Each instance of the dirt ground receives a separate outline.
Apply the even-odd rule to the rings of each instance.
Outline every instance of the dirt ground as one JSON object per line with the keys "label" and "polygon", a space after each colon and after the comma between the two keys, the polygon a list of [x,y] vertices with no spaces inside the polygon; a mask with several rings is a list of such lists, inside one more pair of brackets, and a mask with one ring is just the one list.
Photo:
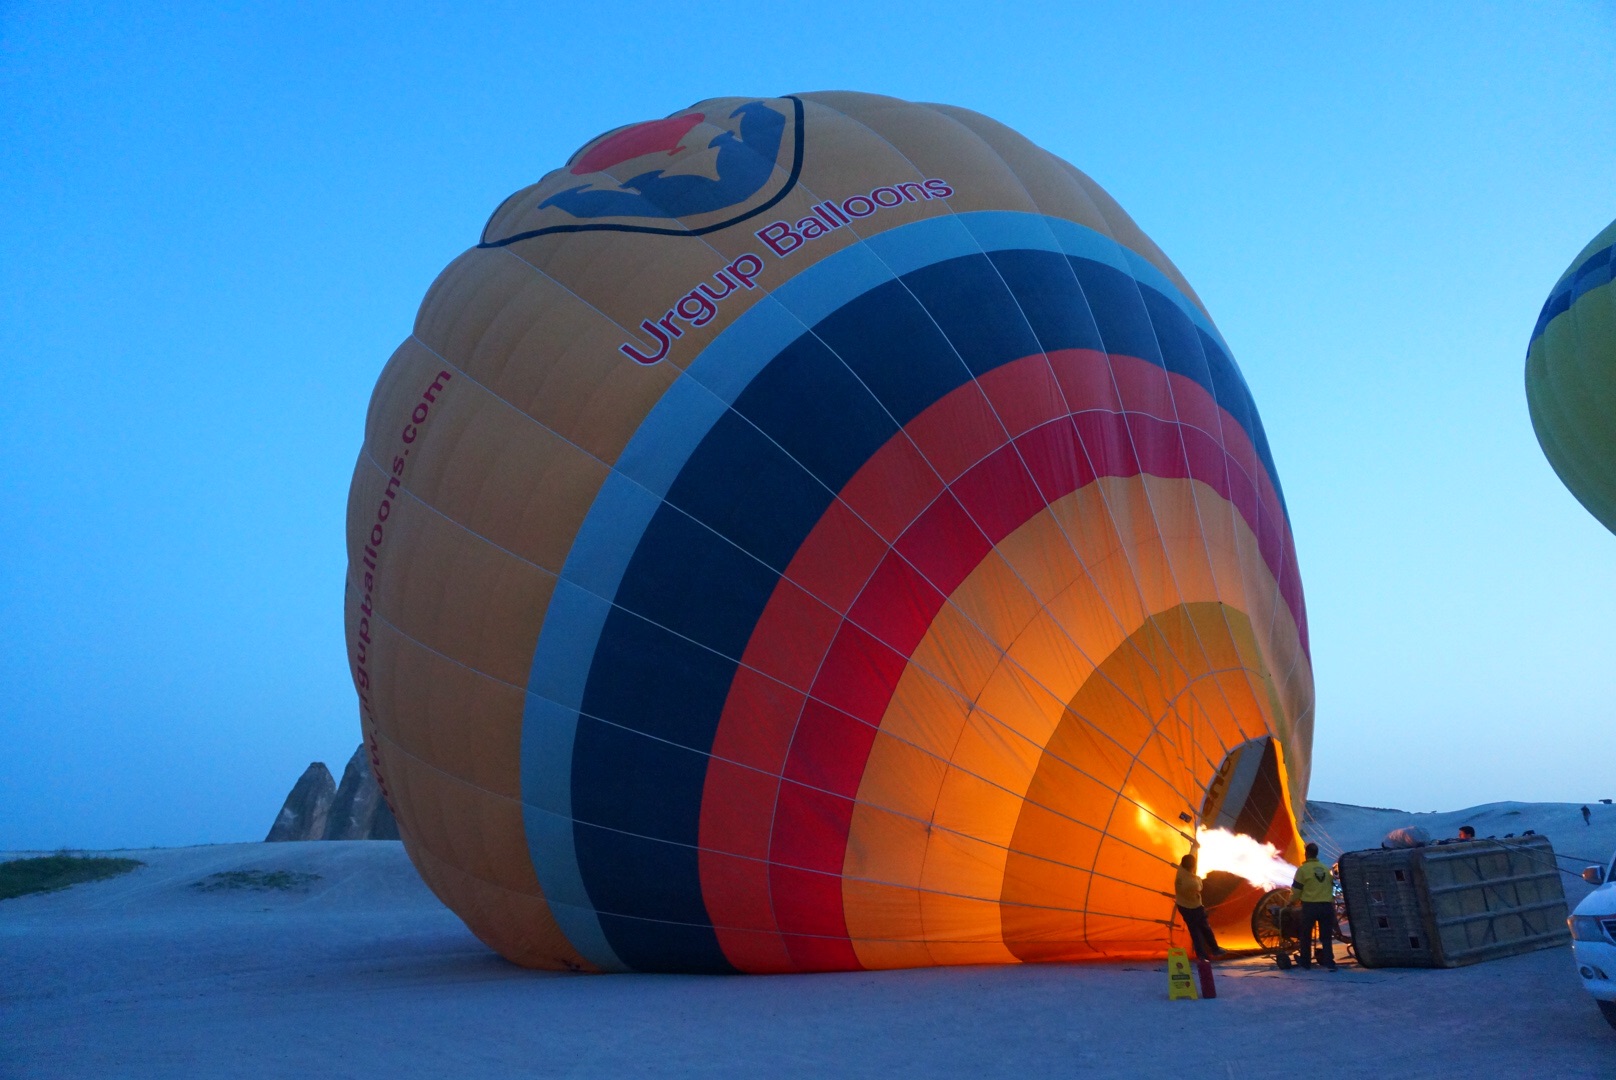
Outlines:
{"label": "dirt ground", "polygon": [[[221,845],[133,852],[149,865],[122,878],[0,903],[0,1077],[612,1077],[635,1076],[1216,1077],[1608,1077],[1616,1074],[1616,1038],[1579,986],[1566,948],[1450,971],[1381,970],[1281,973],[1265,958],[1220,965],[1217,1001],[1168,1002],[1165,972],[1156,965],[1055,965],[782,977],[570,976],[523,971],[492,955],[424,889],[396,842]],[[196,888],[197,881],[255,880],[250,869],[298,882],[288,889]]]}

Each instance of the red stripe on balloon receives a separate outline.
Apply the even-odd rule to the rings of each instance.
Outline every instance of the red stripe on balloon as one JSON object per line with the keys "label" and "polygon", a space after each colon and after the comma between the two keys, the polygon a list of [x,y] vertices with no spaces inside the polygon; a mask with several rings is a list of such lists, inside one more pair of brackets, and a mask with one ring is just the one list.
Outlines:
{"label": "red stripe on balloon", "polygon": [[[1201,480],[1234,506],[1250,526],[1307,643],[1295,557],[1276,493],[1246,434],[1200,385],[1143,360],[1073,349],[1008,364],[936,401],[868,461],[804,541],[753,632],[718,727],[702,803],[700,856],[704,898],[725,955],[742,971],[860,969],[848,936],[841,901],[841,875],[854,801],[879,724],[912,652],[952,593],[998,542],[1058,499],[1104,476],[1150,475]],[[787,685],[771,695],[758,684],[776,679]]]}

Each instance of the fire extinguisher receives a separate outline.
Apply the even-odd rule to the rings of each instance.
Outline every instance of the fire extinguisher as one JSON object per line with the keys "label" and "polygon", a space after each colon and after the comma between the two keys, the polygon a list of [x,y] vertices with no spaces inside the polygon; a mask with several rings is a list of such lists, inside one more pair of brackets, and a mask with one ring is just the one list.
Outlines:
{"label": "fire extinguisher", "polygon": [[1212,999],[1216,997],[1215,985],[1212,966],[1208,959],[1197,959],[1196,964],[1201,999]]}

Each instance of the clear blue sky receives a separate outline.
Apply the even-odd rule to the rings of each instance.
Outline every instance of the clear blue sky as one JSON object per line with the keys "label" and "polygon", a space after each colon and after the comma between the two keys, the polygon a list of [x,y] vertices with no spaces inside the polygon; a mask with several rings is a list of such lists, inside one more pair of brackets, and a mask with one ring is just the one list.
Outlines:
{"label": "clear blue sky", "polygon": [[1609,4],[1231,5],[637,3],[164,5],[8,2],[0,7],[0,463],[0,848],[172,844],[262,838],[289,785],[313,758],[340,768],[359,736],[341,635],[344,501],[371,385],[438,270],[474,240],[490,209],[600,131],[714,96],[847,88],[963,105],[1001,119],[1096,177],[1177,262],[1208,304],[1252,385],[1288,495],[1309,604],[1319,703],[1313,797],[1426,810],[1490,800],[1616,798],[1616,541],[1574,502],[1542,459],[1527,418],[1521,373],[1528,336],[1546,293],[1578,249],[1616,214],[1616,8]]}

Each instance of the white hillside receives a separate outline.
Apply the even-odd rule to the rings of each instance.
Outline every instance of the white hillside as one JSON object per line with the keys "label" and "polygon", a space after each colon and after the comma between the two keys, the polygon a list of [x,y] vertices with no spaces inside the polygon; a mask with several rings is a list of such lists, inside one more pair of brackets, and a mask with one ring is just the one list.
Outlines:
{"label": "white hillside", "polygon": [[1419,826],[1435,840],[1457,836],[1460,825],[1469,824],[1475,827],[1478,838],[1520,835],[1530,830],[1551,840],[1561,868],[1570,872],[1562,877],[1570,907],[1575,905],[1589,889],[1577,876],[1585,865],[1608,864],[1616,845],[1616,806],[1594,802],[1589,803],[1590,824],[1584,824],[1580,803],[1538,803],[1504,802],[1485,804],[1460,811],[1419,813],[1311,800],[1303,834],[1320,844],[1322,854],[1333,860],[1341,851],[1377,848],[1388,832],[1399,827]]}

